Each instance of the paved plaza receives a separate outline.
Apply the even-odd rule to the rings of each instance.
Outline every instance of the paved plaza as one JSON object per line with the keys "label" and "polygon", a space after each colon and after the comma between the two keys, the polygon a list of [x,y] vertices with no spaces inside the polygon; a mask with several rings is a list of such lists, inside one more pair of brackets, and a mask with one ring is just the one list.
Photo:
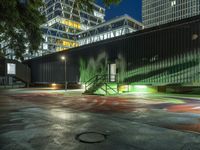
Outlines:
{"label": "paved plaza", "polygon": [[190,95],[158,94],[146,94],[142,93],[134,94],[126,94],[114,97],[110,96],[82,95],[82,91],[75,90],[65,92],[61,90],[39,89],[9,89],[0,91],[0,149],[3,150],[200,150],[200,96]]}

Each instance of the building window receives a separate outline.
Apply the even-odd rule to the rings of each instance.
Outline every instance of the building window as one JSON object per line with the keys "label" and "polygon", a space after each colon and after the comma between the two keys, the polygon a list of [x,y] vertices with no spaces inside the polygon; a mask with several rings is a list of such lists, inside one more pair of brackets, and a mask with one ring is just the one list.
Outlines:
{"label": "building window", "polygon": [[172,0],[174,1],[171,1],[171,5],[172,7],[176,5],[176,0]]}
{"label": "building window", "polygon": [[16,73],[16,64],[11,63],[7,63],[7,74],[10,75],[15,75]]}

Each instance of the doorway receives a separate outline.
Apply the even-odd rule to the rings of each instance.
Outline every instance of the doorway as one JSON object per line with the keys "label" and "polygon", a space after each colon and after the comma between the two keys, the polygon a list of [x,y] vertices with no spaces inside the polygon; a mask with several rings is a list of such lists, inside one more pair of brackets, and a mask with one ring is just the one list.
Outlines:
{"label": "doorway", "polygon": [[117,67],[115,63],[111,63],[113,64],[108,64],[108,76],[109,82],[116,82],[116,81]]}

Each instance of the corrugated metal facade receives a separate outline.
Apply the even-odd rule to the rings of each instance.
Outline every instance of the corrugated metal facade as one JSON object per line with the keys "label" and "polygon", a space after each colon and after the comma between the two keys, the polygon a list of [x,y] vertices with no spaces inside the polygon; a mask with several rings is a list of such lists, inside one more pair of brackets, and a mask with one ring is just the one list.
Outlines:
{"label": "corrugated metal facade", "polygon": [[200,83],[200,16],[191,18],[160,26],[148,29],[117,38],[76,48],[70,50],[52,54],[42,57],[30,60],[24,63],[28,63],[32,71],[32,83],[64,83],[64,62],[62,62],[60,58],[64,54],[67,58],[67,82],[79,82],[80,80],[83,82],[90,78],[92,75],[106,73],[107,65],[109,63],[116,63],[119,80],[121,82],[133,82],[137,83],[161,85],[168,84],[178,84],[195,85]]}

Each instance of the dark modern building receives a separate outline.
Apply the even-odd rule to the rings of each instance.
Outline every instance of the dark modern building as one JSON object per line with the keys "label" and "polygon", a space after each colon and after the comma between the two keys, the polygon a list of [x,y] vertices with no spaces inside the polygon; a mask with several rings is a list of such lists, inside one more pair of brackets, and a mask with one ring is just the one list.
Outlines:
{"label": "dark modern building", "polygon": [[[30,66],[31,70],[32,83],[37,84],[49,84],[54,83],[63,84],[65,77],[64,69],[65,65],[60,58],[64,55],[67,59],[66,69],[67,71],[66,78],[67,76],[67,82],[84,83],[91,79],[97,82],[102,78],[100,77],[106,75],[109,79],[109,81],[126,85],[126,84],[143,85],[164,86],[168,85],[191,86],[200,86],[200,16],[196,16],[194,17],[181,20],[156,27],[146,29],[122,36],[75,48],[65,51],[54,53],[24,62]],[[95,75],[99,75],[99,77],[94,78]],[[102,87],[102,84],[97,85]]]}
{"label": "dark modern building", "polygon": [[191,17],[200,14],[200,1],[198,0],[142,0],[142,12],[143,22],[145,26],[146,27],[150,27],[159,25],[175,21],[182,19]]}

